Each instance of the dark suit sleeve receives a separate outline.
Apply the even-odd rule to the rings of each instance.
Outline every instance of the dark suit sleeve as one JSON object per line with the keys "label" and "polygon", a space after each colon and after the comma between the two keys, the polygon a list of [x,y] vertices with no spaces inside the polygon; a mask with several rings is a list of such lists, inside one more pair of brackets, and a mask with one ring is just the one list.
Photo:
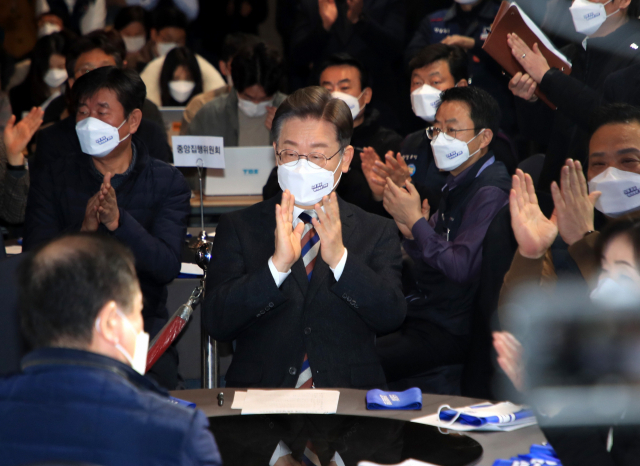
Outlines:
{"label": "dark suit sleeve", "polygon": [[331,291],[349,304],[352,310],[357,313],[377,334],[390,333],[398,328],[402,323],[406,314],[406,302],[401,290],[401,250],[398,234],[393,222],[385,220],[383,229],[376,243],[371,261],[367,265],[356,254],[348,254],[346,264],[340,279],[331,287]]}
{"label": "dark suit sleeve", "polygon": [[181,263],[181,251],[182,243],[185,237],[187,219],[189,211],[190,190],[182,175],[175,169],[171,168],[173,175],[168,181],[167,195],[157,211],[151,231],[147,231],[135,218],[124,209],[120,207],[120,225],[112,234],[126,244],[132,251],[136,260],[137,270],[144,271],[160,283],[169,283],[179,274]]}
{"label": "dark suit sleeve", "polygon": [[206,328],[213,338],[220,341],[230,341],[267,312],[273,312],[287,299],[277,286],[270,271],[267,260],[256,270],[248,272],[246,267],[243,249],[231,216],[222,216],[216,231],[216,237],[213,245],[212,256],[207,277],[205,299],[203,305]]}
{"label": "dark suit sleeve", "polygon": [[183,461],[180,463],[184,465],[203,466],[221,466],[222,462],[215,439],[209,429],[209,424],[208,420],[202,411],[196,410],[188,433],[184,436],[185,444],[182,449]]}

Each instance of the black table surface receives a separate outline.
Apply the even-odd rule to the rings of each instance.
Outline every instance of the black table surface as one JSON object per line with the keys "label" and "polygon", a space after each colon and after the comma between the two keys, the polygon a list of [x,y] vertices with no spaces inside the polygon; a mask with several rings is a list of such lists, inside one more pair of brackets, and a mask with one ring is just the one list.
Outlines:
{"label": "black table surface", "polygon": [[[451,431],[447,434],[440,433],[437,428],[419,424],[393,421],[408,421],[436,413],[441,405],[446,404],[454,408],[471,405],[484,400],[452,396],[424,394],[422,410],[401,411],[397,410],[366,410],[366,390],[341,389],[337,415],[272,415],[240,416],[241,410],[231,409],[235,389],[224,388],[207,390],[186,390],[171,392],[175,397],[193,402],[210,418],[212,429],[219,443],[223,441],[230,449],[221,451],[234,458],[223,458],[229,465],[228,459],[242,458],[243,464],[258,464],[256,458],[264,458],[268,450],[272,453],[279,439],[292,442],[294,453],[306,439],[305,435],[312,439],[318,430],[328,432],[315,446],[326,456],[335,446],[329,439],[353,430],[352,449],[362,449],[363,444],[369,444],[371,459],[380,459],[381,464],[394,464],[405,458],[397,443],[403,443],[405,453],[414,457],[422,455],[421,460],[443,465],[452,465],[474,464],[491,466],[496,458],[506,458],[528,452],[530,444],[545,442],[545,438],[537,425],[510,432],[470,432],[460,435]],[[224,395],[224,405],[219,407],[217,397],[221,391]],[[350,461],[342,455],[347,466]],[[388,432],[379,438],[380,432]],[[294,435],[295,431],[306,433]]]}

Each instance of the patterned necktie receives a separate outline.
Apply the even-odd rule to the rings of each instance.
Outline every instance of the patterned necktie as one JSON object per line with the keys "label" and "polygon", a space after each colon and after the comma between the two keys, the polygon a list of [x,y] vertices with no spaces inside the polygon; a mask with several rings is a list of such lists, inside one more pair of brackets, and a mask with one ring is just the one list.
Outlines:
{"label": "patterned necktie", "polygon": [[[314,211],[304,211],[299,215],[299,219],[303,221],[305,225],[301,241],[302,250],[301,254],[309,282],[311,279],[313,270],[320,246],[320,239],[311,222],[311,218],[316,215]],[[296,388],[313,388],[313,383],[312,374],[309,363],[307,354],[305,353],[299,377],[296,384]]]}

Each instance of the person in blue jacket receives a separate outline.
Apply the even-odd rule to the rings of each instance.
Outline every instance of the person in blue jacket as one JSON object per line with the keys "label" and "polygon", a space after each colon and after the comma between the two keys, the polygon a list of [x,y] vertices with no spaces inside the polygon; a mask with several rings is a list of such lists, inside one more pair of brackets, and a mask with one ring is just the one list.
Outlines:
{"label": "person in blue jacket", "polygon": [[[154,337],[168,320],[168,313],[166,308],[167,286],[179,273],[181,264],[181,248],[185,235],[191,192],[182,174],[174,167],[151,157],[146,145],[136,134],[142,118],[141,108],[145,97],[145,85],[135,71],[103,66],[79,77],[72,88],[72,102],[75,109],[76,133],[79,143],[78,150],[44,165],[32,179],[26,210],[23,248],[27,251],[41,243],[67,232],[82,231],[100,233],[115,237],[129,247],[134,254],[144,301],[143,313],[146,331]],[[176,349],[171,346],[152,368],[150,375],[166,388],[173,389],[178,385],[178,358]]]}
{"label": "person in blue jacket", "polygon": [[220,466],[222,462],[206,417],[202,411],[174,403],[166,391],[142,375],[146,364],[148,336],[143,329],[143,300],[132,253],[114,238],[86,233],[74,233],[42,245],[24,257],[18,269],[19,313],[23,331],[34,349],[21,360],[22,372],[0,380],[0,449],[3,465],[8,466],[40,463],[91,464],[106,466],[134,466],[156,464],[168,466]]}

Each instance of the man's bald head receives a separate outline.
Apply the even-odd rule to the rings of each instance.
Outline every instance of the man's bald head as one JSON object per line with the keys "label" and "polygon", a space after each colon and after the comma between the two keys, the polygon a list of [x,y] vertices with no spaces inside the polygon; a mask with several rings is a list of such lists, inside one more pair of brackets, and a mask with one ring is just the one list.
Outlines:
{"label": "man's bald head", "polygon": [[24,332],[34,347],[57,346],[84,348],[91,343],[93,326],[100,309],[113,300],[123,312],[130,313],[139,290],[132,253],[115,239],[96,235],[73,234],[52,241],[40,247],[25,259],[18,270],[21,321]]}

